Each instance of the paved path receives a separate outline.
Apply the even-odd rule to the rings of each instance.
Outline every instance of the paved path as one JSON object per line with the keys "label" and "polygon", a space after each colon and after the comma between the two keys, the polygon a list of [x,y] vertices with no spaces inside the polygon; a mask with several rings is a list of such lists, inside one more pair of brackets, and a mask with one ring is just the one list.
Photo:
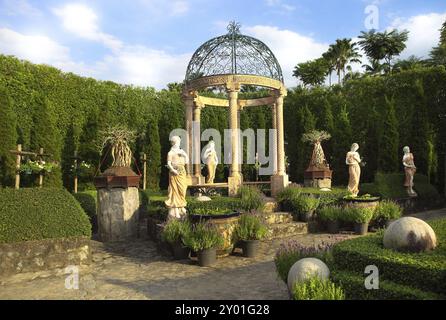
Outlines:
{"label": "paved path", "polygon": [[[79,290],[65,290],[66,273],[64,269],[41,272],[19,274],[5,278],[0,278],[0,299],[203,299],[207,300],[228,299],[288,299],[287,287],[277,276],[273,260],[276,250],[285,239],[262,242],[261,253],[256,259],[250,259],[235,255],[219,259],[216,265],[204,268],[198,266],[191,260],[175,261],[158,251],[154,242],[147,240],[123,243],[104,244],[96,241],[92,241],[93,260],[92,264],[80,268]],[[325,241],[333,241],[333,236],[325,234],[296,235],[292,238],[309,245]],[[446,217],[446,208],[412,215],[424,219]]]}

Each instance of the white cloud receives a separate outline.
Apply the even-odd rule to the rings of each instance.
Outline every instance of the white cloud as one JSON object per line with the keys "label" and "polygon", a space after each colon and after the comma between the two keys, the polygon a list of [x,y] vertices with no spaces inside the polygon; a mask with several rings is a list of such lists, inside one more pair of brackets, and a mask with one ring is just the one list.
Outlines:
{"label": "white cloud", "polygon": [[247,34],[259,39],[265,43],[272,51],[281,65],[286,85],[291,87],[296,85],[297,81],[292,75],[295,65],[299,63],[318,58],[328,49],[328,44],[318,42],[310,37],[302,35],[293,31],[270,26],[257,25],[257,26],[243,28]]}
{"label": "white cloud", "polygon": [[266,0],[266,5],[270,7],[274,7],[281,10],[283,12],[290,12],[295,10],[296,8],[295,6],[285,3],[281,0]]}
{"label": "white cloud", "polygon": [[95,12],[90,8],[82,4],[67,4],[62,7],[53,9],[53,13],[61,19],[65,29],[79,37],[93,41],[99,42],[113,50],[118,50],[123,46],[122,42],[114,37],[101,31],[98,25],[98,18]]}
{"label": "white cloud", "polygon": [[432,13],[428,14],[414,16],[406,19],[400,18],[395,19],[391,24],[388,29],[408,30],[410,32],[408,40],[406,44],[407,48],[401,53],[401,58],[406,58],[411,55],[415,55],[421,57],[427,57],[431,49],[438,44],[440,36],[439,30],[446,19],[446,13]]}
{"label": "white cloud", "polygon": [[21,15],[32,17],[33,16],[39,16],[42,14],[40,10],[31,5],[27,0],[3,0],[1,3],[2,8],[0,8],[0,12],[3,12],[10,16],[14,16]]}
{"label": "white cloud", "polygon": [[173,17],[182,16],[186,14],[190,11],[190,4],[188,0],[168,0],[170,1],[162,0],[139,0],[140,3],[146,7],[148,12],[154,17],[159,18]]}

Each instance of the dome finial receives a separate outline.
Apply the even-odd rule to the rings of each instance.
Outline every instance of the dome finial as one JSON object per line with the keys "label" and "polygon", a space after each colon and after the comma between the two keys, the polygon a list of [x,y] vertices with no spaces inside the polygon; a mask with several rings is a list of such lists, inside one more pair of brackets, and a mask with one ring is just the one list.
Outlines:
{"label": "dome finial", "polygon": [[241,24],[236,22],[237,21],[231,21],[228,26],[227,29],[229,34],[240,34],[240,30]]}

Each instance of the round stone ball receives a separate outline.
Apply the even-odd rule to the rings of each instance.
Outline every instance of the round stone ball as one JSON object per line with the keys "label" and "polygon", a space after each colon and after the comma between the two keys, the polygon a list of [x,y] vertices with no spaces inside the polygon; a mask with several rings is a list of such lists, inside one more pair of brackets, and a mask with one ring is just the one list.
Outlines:
{"label": "round stone ball", "polygon": [[434,249],[437,245],[437,239],[434,231],[427,223],[420,219],[412,217],[403,217],[391,223],[384,233],[383,243],[385,248],[391,249],[404,252],[421,252]]}
{"label": "round stone ball", "polygon": [[328,279],[330,274],[329,269],[325,263],[319,259],[315,258],[304,258],[297,261],[291,268],[288,274],[287,282],[290,293],[296,282],[302,282],[315,275],[322,279]]}

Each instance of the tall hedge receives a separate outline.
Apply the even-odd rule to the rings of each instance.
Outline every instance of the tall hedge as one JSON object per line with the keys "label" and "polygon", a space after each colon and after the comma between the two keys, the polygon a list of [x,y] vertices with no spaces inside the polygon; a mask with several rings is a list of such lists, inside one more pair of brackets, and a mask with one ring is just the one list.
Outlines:
{"label": "tall hedge", "polygon": [[7,186],[12,184],[15,173],[15,157],[9,151],[16,148],[17,137],[16,124],[16,117],[11,100],[5,87],[0,81],[0,186]]}

